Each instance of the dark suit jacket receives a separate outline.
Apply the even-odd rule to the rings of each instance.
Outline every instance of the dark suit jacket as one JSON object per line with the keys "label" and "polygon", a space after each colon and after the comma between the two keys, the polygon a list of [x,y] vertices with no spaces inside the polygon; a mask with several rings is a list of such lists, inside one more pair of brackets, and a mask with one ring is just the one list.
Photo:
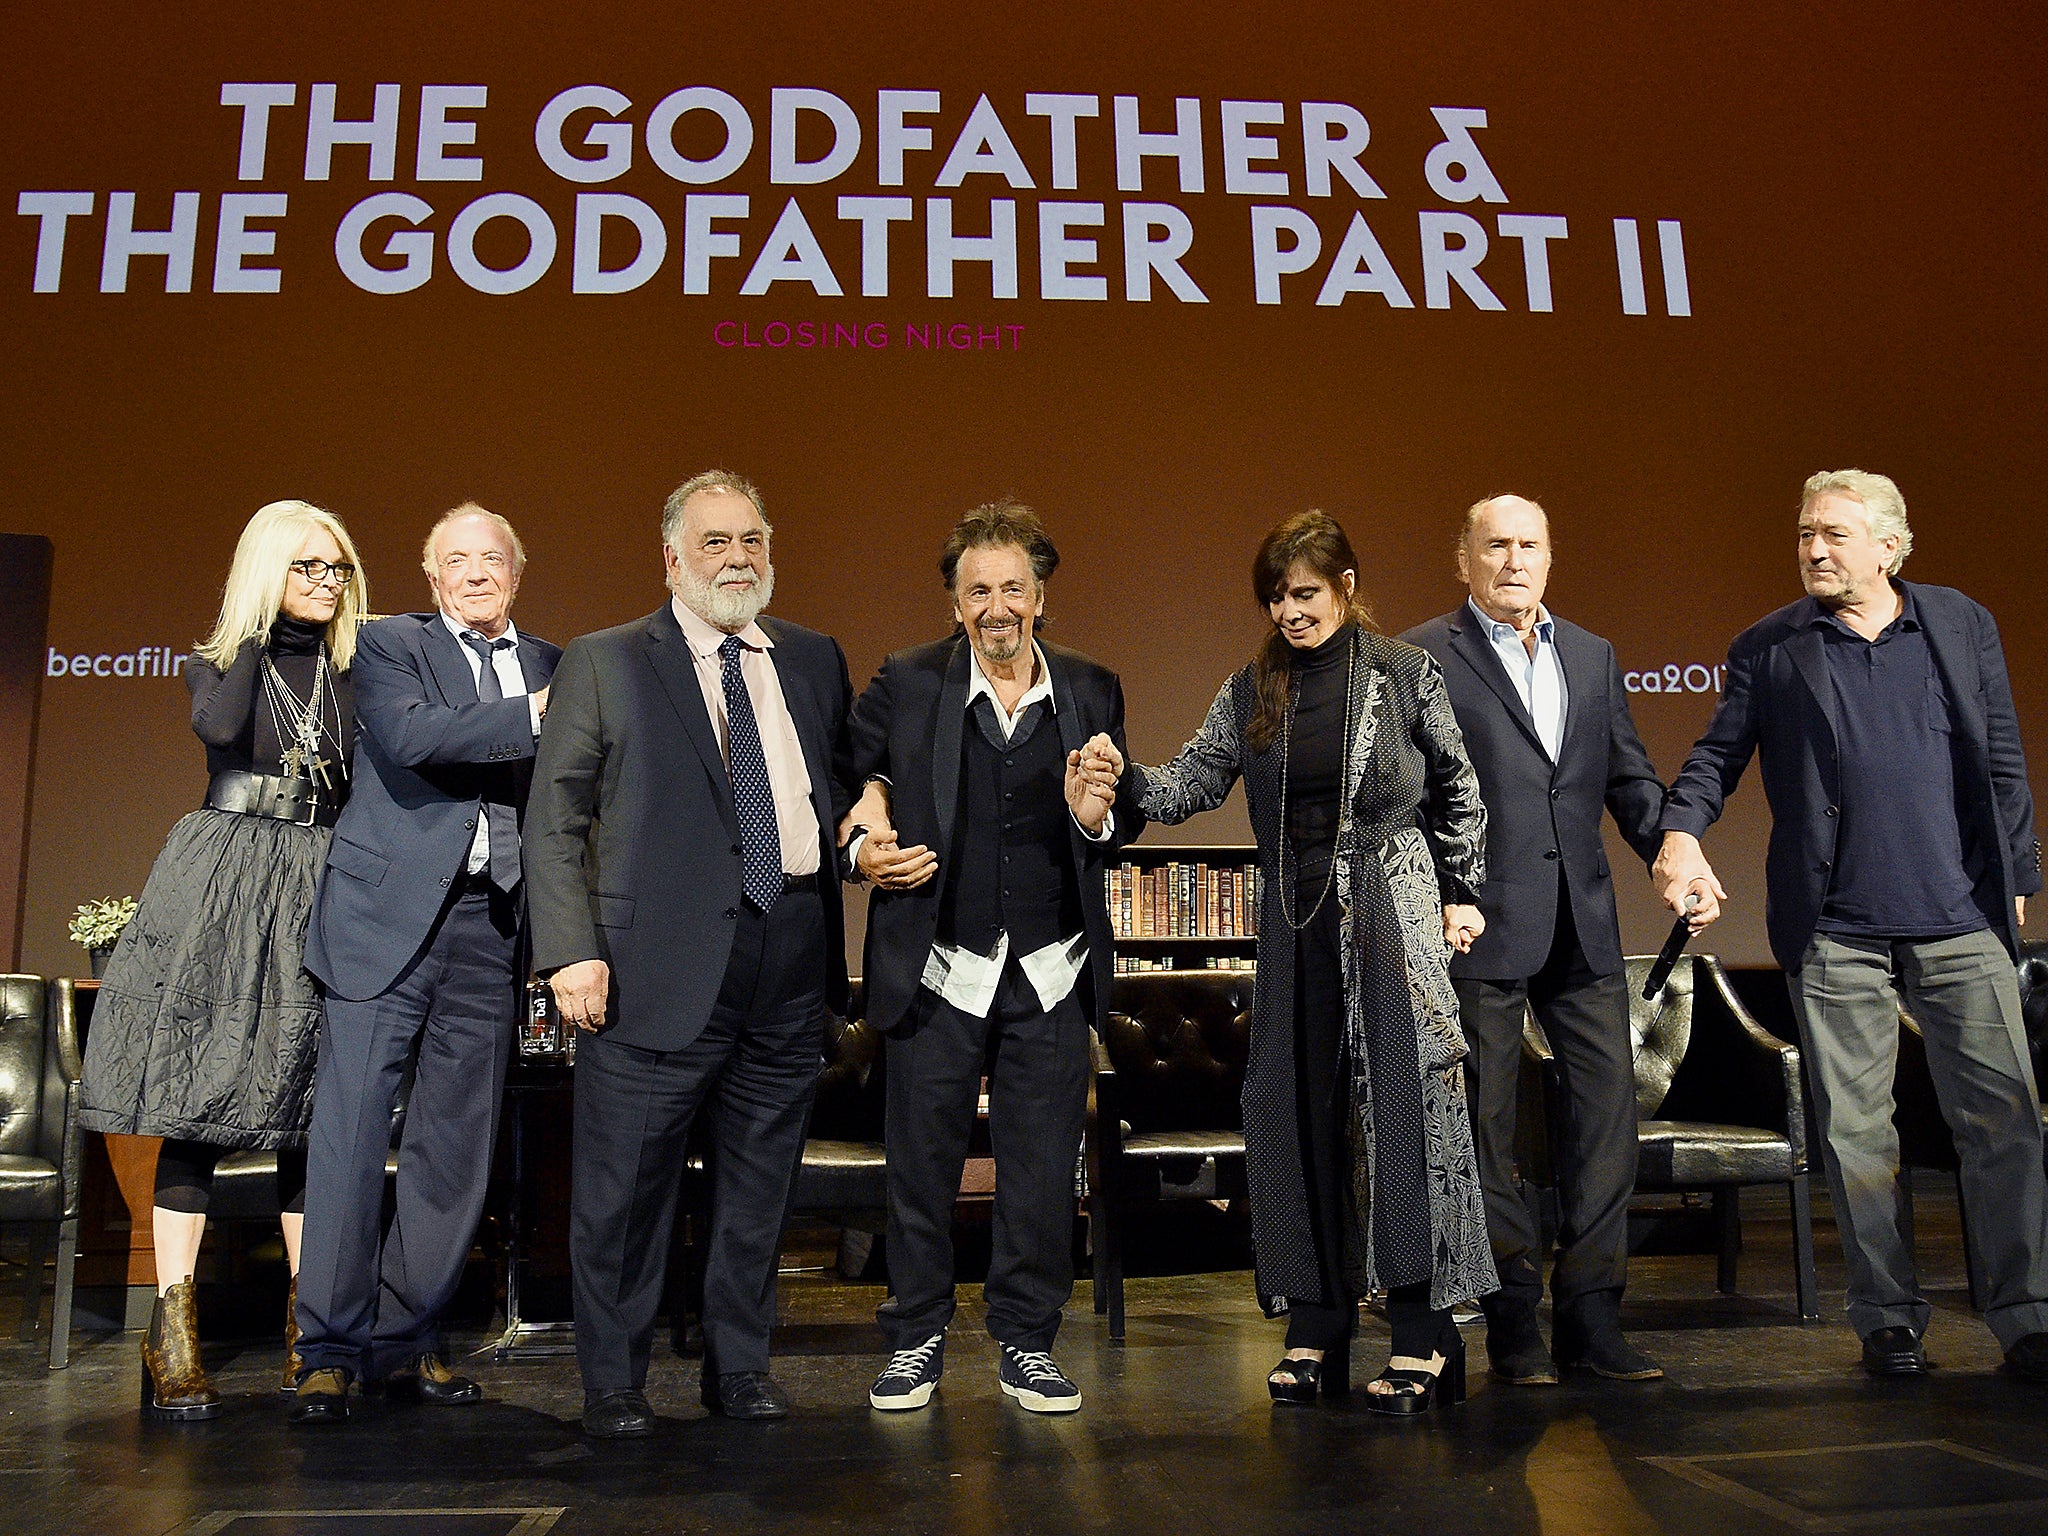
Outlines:
{"label": "dark suit jacket", "polygon": [[[682,1049],[702,1033],[724,980],[742,897],[740,834],[727,767],[679,624],[667,603],[649,617],[576,639],[565,650],[553,684],[524,829],[526,881],[536,971],[542,975],[582,960],[604,959],[612,970],[606,1037],[654,1051]],[[834,829],[851,802],[842,778],[851,687],[843,652],[831,637],[764,615],[775,670],[800,740],[819,826],[827,941],[817,961],[829,1005],[843,1012],[848,991]]]}
{"label": "dark suit jacket", "polygon": [[[1766,923],[1774,955],[1788,971],[1799,963],[1810,941],[1832,876],[1839,788],[1834,693],[1822,637],[1812,625],[1824,610],[1806,596],[1745,630],[1730,645],[1723,699],[1674,784],[1661,827],[1701,835],[1717,819],[1754,753],[1760,753],[1763,782],[1773,819],[1766,866]],[[2016,958],[2018,941],[2013,898],[2041,890],[2040,850],[2033,833],[2033,810],[2017,719],[1996,622],[1986,609],[1953,588],[1914,584],[1909,588],[1948,699],[1962,844],[1976,904]]]}
{"label": "dark suit jacket", "polygon": [[[309,925],[305,966],[334,994],[355,1001],[385,992],[424,944],[456,878],[465,870],[488,778],[511,772],[516,803],[523,803],[536,749],[527,697],[482,703],[463,649],[436,612],[379,619],[361,628],[351,669],[358,729],[350,797],[338,820]],[[548,685],[561,652],[556,646],[520,631],[517,652],[529,693]]]}
{"label": "dark suit jacket", "polygon": [[[852,719],[853,783],[878,774],[890,779],[893,822],[902,846],[930,846],[942,866],[935,877],[909,892],[875,891],[870,901],[864,963],[868,1021],[886,1033],[905,1024],[937,929],[946,866],[955,837],[971,648],[963,634],[890,655],[855,705]],[[1114,808],[1114,833],[1102,842],[1089,840],[1068,817],[1072,872],[1077,879],[1090,957],[1089,978],[1097,1024],[1109,1000],[1113,950],[1102,871],[1114,854],[1143,830],[1144,816],[1135,799],[1135,773],[1127,771]],[[1064,755],[1105,731],[1125,756],[1123,695],[1118,675],[1081,654],[1042,641],[1054,695],[1054,712]]]}
{"label": "dark suit jacket", "polygon": [[1634,727],[1615,654],[1609,642],[1555,615],[1555,644],[1565,679],[1568,710],[1557,762],[1553,763],[1490,640],[1464,607],[1415,628],[1401,638],[1429,652],[1440,665],[1487,812],[1487,874],[1477,898],[1487,927],[1468,953],[1451,957],[1453,977],[1525,979],[1540,970],[1551,951],[1557,918],[1558,864],[1562,861],[1580,946],[1591,969],[1605,976],[1622,970],[1623,958],[1612,883],[1600,826],[1603,805],[1646,863],[1655,856],[1665,791]]}

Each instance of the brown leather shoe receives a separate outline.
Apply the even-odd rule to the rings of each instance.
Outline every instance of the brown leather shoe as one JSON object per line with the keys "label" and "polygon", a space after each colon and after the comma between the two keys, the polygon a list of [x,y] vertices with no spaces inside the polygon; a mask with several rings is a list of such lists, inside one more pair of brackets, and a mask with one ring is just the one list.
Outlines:
{"label": "brown leather shoe", "polygon": [[453,1372],[435,1351],[424,1352],[408,1365],[391,1372],[383,1379],[387,1394],[396,1398],[406,1398],[430,1406],[453,1406],[475,1404],[483,1399],[481,1387],[475,1380]]}
{"label": "brown leather shoe", "polygon": [[201,1363],[196,1321],[196,1290],[190,1276],[156,1298],[150,1324],[141,1346],[142,1372],[140,1402],[145,1415],[165,1420],[195,1420],[215,1418],[220,1412],[220,1400]]}
{"label": "brown leather shoe", "polygon": [[283,1393],[290,1394],[297,1392],[298,1377],[304,1370],[304,1362],[297,1349],[301,1334],[296,1318],[296,1298],[297,1276],[292,1275],[288,1290],[285,1326],[285,1341],[286,1359],[283,1367],[280,1389]]}
{"label": "brown leather shoe", "polygon": [[287,1411],[287,1422],[293,1426],[346,1422],[349,1415],[348,1393],[351,1381],[350,1372],[340,1368],[322,1368],[309,1371],[298,1384],[295,1399]]}

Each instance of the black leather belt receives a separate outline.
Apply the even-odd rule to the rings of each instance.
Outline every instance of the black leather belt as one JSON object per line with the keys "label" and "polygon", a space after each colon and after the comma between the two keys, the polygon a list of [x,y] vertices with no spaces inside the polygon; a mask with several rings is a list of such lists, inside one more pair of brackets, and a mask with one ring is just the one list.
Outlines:
{"label": "black leather belt", "polygon": [[232,813],[259,816],[307,826],[333,827],[338,817],[338,807],[329,800],[316,800],[316,786],[306,778],[255,774],[233,769],[212,775],[204,803],[210,808]]}
{"label": "black leather belt", "polygon": [[785,873],[783,889],[785,894],[807,890],[815,890],[819,888],[819,875],[815,873],[804,875],[798,875]]}

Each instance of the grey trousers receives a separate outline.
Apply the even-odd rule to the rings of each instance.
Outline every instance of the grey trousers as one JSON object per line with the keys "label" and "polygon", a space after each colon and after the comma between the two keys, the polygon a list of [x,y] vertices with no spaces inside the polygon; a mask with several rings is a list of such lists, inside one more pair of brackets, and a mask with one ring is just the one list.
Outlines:
{"label": "grey trousers", "polygon": [[1815,1105],[1827,1179],[1848,1272],[1848,1317],[1860,1336],[1897,1325],[1924,1332],[1931,1310],[1919,1291],[1906,1223],[1893,1093],[1902,1002],[1922,1029],[1937,1101],[1956,1141],[1974,1259],[1985,1282],[1985,1319],[2005,1349],[2029,1333],[2048,1331],[2048,1179],[2044,1179],[2041,1109],[2024,1035],[2013,959],[1991,932],[1949,938],[1893,941],[1880,950],[1817,933],[1788,982]]}

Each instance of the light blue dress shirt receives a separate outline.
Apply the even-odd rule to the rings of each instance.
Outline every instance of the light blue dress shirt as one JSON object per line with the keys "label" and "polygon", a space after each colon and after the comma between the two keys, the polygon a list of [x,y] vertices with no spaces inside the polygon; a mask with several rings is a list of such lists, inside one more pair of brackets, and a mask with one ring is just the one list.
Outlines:
{"label": "light blue dress shirt", "polygon": [[1546,609],[1539,605],[1533,654],[1513,625],[1493,620],[1468,598],[1468,609],[1474,622],[1487,637],[1532,720],[1541,743],[1554,764],[1558,759],[1565,726],[1568,700],[1566,683],[1555,641],[1555,622]]}

